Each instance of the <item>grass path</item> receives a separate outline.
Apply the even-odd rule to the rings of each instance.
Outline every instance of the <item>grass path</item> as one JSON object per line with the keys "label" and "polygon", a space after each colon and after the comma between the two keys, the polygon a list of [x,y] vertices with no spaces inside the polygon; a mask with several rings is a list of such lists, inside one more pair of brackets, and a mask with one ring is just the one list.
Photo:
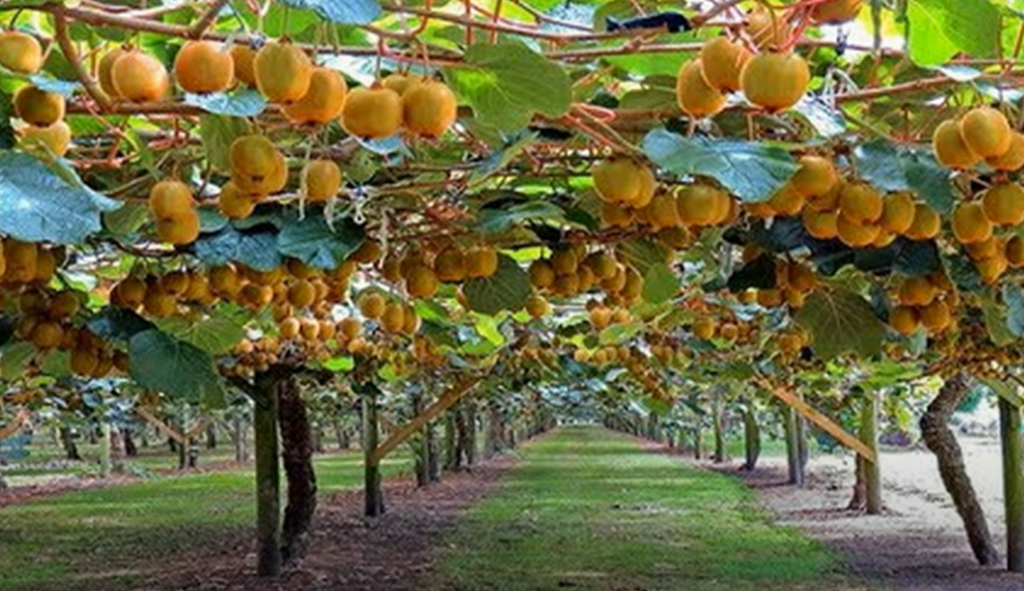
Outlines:
{"label": "grass path", "polygon": [[[254,479],[250,468],[153,479],[149,481],[99,489],[70,492],[0,509],[0,591],[96,590],[115,591],[135,587],[145,578],[138,568],[181,554],[219,545],[252,529],[255,521]],[[315,457],[320,495],[325,495],[362,484],[362,454],[352,453]],[[385,461],[386,474],[392,474],[406,467],[407,459]]]}
{"label": "grass path", "polygon": [[835,573],[836,561],[824,547],[792,529],[772,525],[750,491],[739,482],[721,475],[688,467],[676,459],[643,450],[631,439],[599,428],[571,427],[526,447],[521,464],[509,475],[501,489],[469,512],[445,544],[449,548],[430,589],[468,591],[533,591],[566,588],[584,591],[712,591],[853,590]]}

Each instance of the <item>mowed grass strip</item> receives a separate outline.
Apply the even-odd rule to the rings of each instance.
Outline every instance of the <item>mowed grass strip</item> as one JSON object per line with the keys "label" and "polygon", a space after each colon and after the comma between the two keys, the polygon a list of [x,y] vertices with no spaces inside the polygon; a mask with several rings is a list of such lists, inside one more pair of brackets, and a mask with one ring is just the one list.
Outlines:
{"label": "mowed grass strip", "polygon": [[500,490],[469,512],[446,541],[445,557],[430,588],[435,590],[526,591],[565,589],[604,591],[681,591],[829,589],[854,589],[835,574],[835,559],[825,548],[792,529],[773,525],[757,504],[752,492],[739,482],[725,476],[688,467],[676,459],[641,449],[634,440],[600,428],[570,427],[525,447],[521,463],[509,475]]}
{"label": "mowed grass strip", "polygon": [[[177,556],[219,546],[254,528],[255,510],[254,478],[251,469],[155,478],[149,481],[108,488],[70,492],[0,509],[0,591],[98,590],[113,591],[130,588],[144,582],[149,571],[164,566]],[[315,459],[320,495],[362,485],[362,454],[355,452],[321,456]],[[386,475],[405,470],[409,461],[397,453],[396,459],[385,461]]]}

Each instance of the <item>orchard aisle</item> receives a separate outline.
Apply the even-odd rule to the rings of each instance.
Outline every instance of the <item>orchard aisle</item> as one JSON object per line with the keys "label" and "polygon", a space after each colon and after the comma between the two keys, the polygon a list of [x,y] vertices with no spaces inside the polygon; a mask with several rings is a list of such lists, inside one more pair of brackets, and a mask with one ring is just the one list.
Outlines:
{"label": "orchard aisle", "polygon": [[761,591],[804,589],[847,590],[857,589],[835,573],[838,565],[827,551],[795,530],[774,526],[759,508],[753,493],[732,478],[682,465],[677,459],[644,449],[636,440],[596,427],[570,427],[526,446],[520,463],[506,477],[501,488],[463,516],[454,532],[445,539],[446,554],[427,587],[433,591],[531,591],[565,588],[600,591],[644,589],[702,591],[757,589]]}

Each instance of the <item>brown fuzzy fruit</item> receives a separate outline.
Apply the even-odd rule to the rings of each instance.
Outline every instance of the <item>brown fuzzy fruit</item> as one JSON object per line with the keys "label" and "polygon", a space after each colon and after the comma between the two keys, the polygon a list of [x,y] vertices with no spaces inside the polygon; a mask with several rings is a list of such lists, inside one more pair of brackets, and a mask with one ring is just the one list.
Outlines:
{"label": "brown fuzzy fruit", "polygon": [[768,49],[781,47],[788,42],[792,31],[790,26],[785,20],[782,14],[772,11],[761,5],[757,5],[746,14],[746,33],[760,49]]}
{"label": "brown fuzzy fruit", "polygon": [[920,322],[931,334],[939,333],[949,327],[952,321],[951,312],[947,303],[941,300],[936,300],[919,310]]}
{"label": "brown fuzzy fruit", "polygon": [[998,110],[988,106],[971,109],[960,121],[960,132],[964,142],[972,152],[983,158],[997,158],[1003,155],[1009,150],[1012,137],[1012,130],[1006,117]]}
{"label": "brown fuzzy fruit", "polygon": [[183,218],[194,212],[195,204],[191,190],[185,183],[174,180],[167,180],[156,183],[149,192],[148,203],[151,214],[155,220],[170,220]]}
{"label": "brown fuzzy fruit", "polygon": [[915,204],[913,220],[910,227],[902,234],[912,240],[928,240],[934,238],[939,234],[941,227],[941,220],[937,212],[932,208],[926,204],[922,203]]}
{"label": "brown fuzzy fruit", "polygon": [[480,246],[469,250],[466,254],[466,274],[468,278],[485,278],[493,276],[497,270],[499,262],[498,253],[494,248],[486,246]]}
{"label": "brown fuzzy fruit", "polygon": [[409,76],[395,73],[387,76],[381,80],[381,85],[394,91],[400,95],[404,95],[407,89],[413,84],[419,81],[419,77],[415,76]]}
{"label": "brown fuzzy fruit", "polygon": [[987,217],[981,202],[976,201],[960,204],[954,211],[952,221],[953,232],[958,241],[963,244],[969,244],[988,240],[992,235],[993,227],[991,222]]}
{"label": "brown fuzzy fruit", "polygon": [[193,209],[188,214],[178,218],[170,219],[158,219],[156,225],[158,238],[162,241],[177,245],[189,244],[193,242],[198,238],[200,231],[200,219],[197,211]]}
{"label": "brown fuzzy fruit", "polygon": [[451,246],[444,249],[435,256],[434,263],[434,271],[439,281],[451,283],[463,281],[466,277],[467,273],[467,267],[464,253],[455,246]]}
{"label": "brown fuzzy fruit", "polygon": [[831,160],[825,157],[813,155],[805,155],[799,159],[800,167],[789,182],[797,192],[809,199],[819,198],[829,194],[839,182],[839,176]]}
{"label": "brown fuzzy fruit", "polygon": [[30,150],[42,148],[57,156],[64,156],[69,149],[72,137],[70,127],[63,121],[59,121],[47,127],[39,127],[31,126],[22,130],[20,144],[25,148]]}
{"label": "brown fuzzy fruit", "polygon": [[732,92],[740,90],[741,86],[740,80],[743,67],[752,55],[742,43],[731,40],[723,35],[705,42],[701,49],[699,60],[703,77],[708,86],[722,92]]}
{"label": "brown fuzzy fruit", "polygon": [[256,83],[254,67],[254,63],[257,51],[247,44],[233,44],[229,51],[233,61],[234,77],[239,81],[250,87],[255,87]]}
{"label": "brown fuzzy fruit", "polygon": [[127,50],[123,48],[115,48],[104,55],[100,61],[97,70],[97,78],[103,92],[111,98],[121,98],[113,83],[112,74],[112,69],[114,64],[118,59],[126,54]]}
{"label": "brown fuzzy fruit", "polygon": [[656,187],[656,181],[653,173],[649,167],[628,158],[614,158],[603,161],[595,166],[592,172],[594,187],[600,197],[605,201],[637,208],[646,206],[653,197]]}
{"label": "brown fuzzy fruit", "polygon": [[311,282],[304,280],[297,280],[288,287],[287,294],[287,299],[288,303],[297,308],[304,308],[313,304],[316,298],[316,291]]}
{"label": "brown fuzzy fruit", "polygon": [[1024,239],[1018,236],[1013,236],[1006,242],[1004,254],[1010,266],[1017,268],[1024,266]]}
{"label": "brown fuzzy fruit", "polygon": [[920,320],[915,309],[908,306],[897,306],[890,312],[889,321],[889,325],[897,332],[905,336],[909,336],[916,332],[920,324]]}
{"label": "brown fuzzy fruit", "polygon": [[993,169],[1003,171],[1016,171],[1024,166],[1024,135],[1015,131],[1012,135],[1009,148],[1002,156],[987,159],[987,162]]}
{"label": "brown fuzzy fruit", "polygon": [[528,270],[528,275],[532,286],[537,289],[543,289],[550,288],[554,283],[556,275],[554,270],[549,262],[544,260],[536,260],[529,265]]}
{"label": "brown fuzzy fruit", "polygon": [[376,85],[372,87],[360,87],[351,91],[345,103],[342,115],[342,125],[351,135],[368,139],[381,139],[395,135],[402,126],[403,112],[402,97],[394,91],[382,86]]}
{"label": "brown fuzzy fruit", "polygon": [[531,295],[527,300],[525,306],[526,310],[532,318],[537,319],[541,318],[547,315],[550,310],[550,306],[546,299],[538,295]]}
{"label": "brown fuzzy fruit", "polygon": [[941,164],[954,169],[968,169],[974,167],[982,158],[968,146],[961,134],[959,122],[952,120],[946,120],[939,124],[933,133],[932,142],[933,151],[936,158]]}
{"label": "brown fuzzy fruit", "polygon": [[845,23],[854,20],[857,16],[860,10],[862,4],[861,0],[829,0],[818,4],[813,7],[810,14],[812,21],[816,24],[823,24],[836,25]]}
{"label": "brown fuzzy fruit", "polygon": [[915,204],[910,193],[903,192],[895,192],[887,195],[884,199],[883,211],[880,223],[888,232],[896,234],[904,234],[913,224],[915,216]]}
{"label": "brown fuzzy fruit", "polygon": [[242,190],[233,182],[229,181],[222,188],[218,200],[218,205],[219,209],[224,216],[230,219],[244,219],[249,217],[254,211],[256,204],[256,200]]}
{"label": "brown fuzzy fruit", "polygon": [[229,158],[232,176],[243,190],[248,190],[246,185],[257,184],[272,176],[277,163],[278,151],[272,142],[264,136],[254,134],[237,137],[229,148]]}
{"label": "brown fuzzy fruit", "polygon": [[111,67],[110,77],[117,97],[133,102],[148,102],[157,101],[166,96],[170,88],[170,77],[164,65],[156,58],[139,50],[129,50],[115,60]]}
{"label": "brown fuzzy fruit", "polygon": [[726,101],[726,96],[719,90],[708,83],[702,71],[702,63],[700,59],[696,59],[683,64],[678,73],[676,81],[676,97],[679,108],[686,114],[694,118],[703,118],[712,116],[720,112],[724,108]]}
{"label": "brown fuzzy fruit", "polygon": [[842,188],[839,195],[839,205],[840,217],[856,224],[873,224],[881,218],[884,210],[884,202],[881,195],[866,182],[846,183]]}
{"label": "brown fuzzy fruit", "polygon": [[927,277],[920,276],[907,278],[900,284],[898,296],[900,303],[905,306],[915,306],[917,307],[929,305],[934,299],[940,295],[939,291],[936,286],[927,279]]}
{"label": "brown fuzzy fruit", "polygon": [[741,81],[744,94],[750,102],[770,112],[777,112],[790,108],[798,102],[804,94],[810,79],[810,71],[806,62],[802,57],[796,54],[770,53],[763,53],[755,56],[748,62],[742,73]]}
{"label": "brown fuzzy fruit", "polygon": [[253,69],[257,88],[270,102],[288,105],[299,100],[308,92],[314,70],[314,66],[306,53],[291,43],[268,43],[259,50],[254,58]]}
{"label": "brown fuzzy fruit", "polygon": [[714,225],[722,220],[723,203],[728,206],[729,202],[728,196],[721,190],[711,186],[699,184],[680,187],[676,193],[676,204],[679,220],[684,225],[700,227]]}
{"label": "brown fuzzy fruit", "polygon": [[411,267],[406,278],[406,289],[410,296],[416,298],[428,298],[433,296],[436,292],[439,286],[439,281],[433,269],[423,264],[419,264]]}
{"label": "brown fuzzy fruit", "polygon": [[327,200],[337,195],[340,190],[342,182],[342,173],[340,167],[333,161],[320,159],[307,162],[302,171],[301,180],[307,199],[314,202]]}
{"label": "brown fuzzy fruit", "polygon": [[806,202],[805,197],[794,189],[790,183],[786,183],[777,191],[772,196],[766,203],[767,207],[770,208],[774,215],[781,216],[791,216],[800,213]]}
{"label": "brown fuzzy fruit", "polygon": [[7,31],[0,34],[0,65],[13,72],[24,74],[33,74],[39,71],[43,64],[44,58],[41,45],[35,37],[18,31]]}
{"label": "brown fuzzy fruit", "polygon": [[837,220],[837,236],[841,242],[852,248],[859,248],[871,245],[877,240],[881,230],[881,226],[873,224],[862,224],[852,221],[844,216],[840,215]]}
{"label": "brown fuzzy fruit", "polygon": [[388,302],[380,318],[380,322],[382,327],[385,331],[393,334],[401,332],[404,327],[405,319],[405,308],[401,302]]}
{"label": "brown fuzzy fruit", "polygon": [[837,214],[832,212],[818,212],[808,207],[801,212],[803,224],[809,235],[820,240],[826,240],[836,238],[838,234],[837,222],[838,218]]}
{"label": "brown fuzzy fruit", "polygon": [[998,226],[1011,226],[1019,224],[1024,220],[1024,188],[1015,183],[1003,183],[991,186],[984,194],[982,202],[986,217],[994,224]]}
{"label": "brown fuzzy fruit", "polygon": [[231,87],[235,79],[234,61],[229,50],[219,42],[193,40],[185,43],[176,55],[173,66],[174,77],[178,85],[188,93],[210,93],[224,91]]}
{"label": "brown fuzzy fruit", "polygon": [[437,138],[450,128],[457,116],[457,100],[455,95],[448,86],[440,82],[431,80],[425,80],[410,85],[401,96],[403,112],[404,125],[410,133],[427,138]]}
{"label": "brown fuzzy fruit", "polygon": [[298,100],[282,109],[284,113],[293,123],[302,124],[326,124],[340,115],[344,107],[348,92],[347,84],[339,72],[325,67],[317,67],[313,71],[307,92]]}
{"label": "brown fuzzy fruit", "polygon": [[47,127],[63,119],[65,112],[65,99],[59,94],[45,91],[33,85],[25,85],[15,94],[13,102],[14,110],[17,117],[34,126]]}

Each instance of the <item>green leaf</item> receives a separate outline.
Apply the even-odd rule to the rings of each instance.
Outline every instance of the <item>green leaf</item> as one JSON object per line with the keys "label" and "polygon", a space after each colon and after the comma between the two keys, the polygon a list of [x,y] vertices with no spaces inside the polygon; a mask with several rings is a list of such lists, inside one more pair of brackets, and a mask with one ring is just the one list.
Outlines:
{"label": "green leaf", "polygon": [[196,256],[208,265],[222,265],[232,262],[239,262],[257,270],[271,270],[281,265],[281,258],[278,249],[278,237],[276,231],[272,226],[262,225],[246,230],[239,230],[229,225],[218,232],[201,236],[194,244]]}
{"label": "green leaf", "polygon": [[474,314],[476,332],[495,346],[502,346],[505,342],[505,338],[502,334],[495,318],[492,316],[484,314]]}
{"label": "green leaf", "polygon": [[649,133],[644,139],[643,148],[648,157],[658,165],[680,176],[698,175],[714,178],[743,202],[760,202],[768,200],[783,184],[791,178],[798,168],[790,154],[781,148],[758,143],[732,140],[723,140],[704,137],[687,138],[663,129],[657,129]]}
{"label": "green leaf", "polygon": [[989,378],[982,378],[980,381],[993,391],[998,396],[1006,400],[1018,408],[1024,405],[1024,399],[1016,385],[1005,380]]}
{"label": "green leaf", "polygon": [[194,345],[174,338],[157,329],[148,329],[131,337],[128,348],[130,374],[142,387],[164,393],[172,398],[194,403],[215,400],[224,396],[221,382],[210,355]]}
{"label": "green leaf", "polygon": [[887,191],[911,191],[941,214],[948,214],[952,209],[955,199],[950,180],[949,172],[938,163],[930,152],[898,146],[884,139],[876,139],[858,146],[855,151],[858,171],[863,179],[878,188]]}
{"label": "green leaf", "polygon": [[565,210],[547,201],[532,201],[499,209],[491,209],[485,208],[481,210],[476,229],[485,234],[500,234],[508,231],[515,224],[527,221],[540,221],[560,223],[566,223]]}
{"label": "green leaf", "polygon": [[255,90],[247,89],[242,89],[227,93],[221,92],[217,93],[201,94],[186,93],[183,98],[184,103],[198,107],[210,113],[234,117],[255,117],[262,113],[266,107],[266,101],[262,94]]}
{"label": "green leaf", "polygon": [[883,339],[885,335],[884,326],[876,316],[869,302],[856,293],[841,288],[830,291],[819,290],[808,296],[804,306],[796,313],[795,320],[812,334],[812,349],[818,357],[828,360],[848,351],[859,354],[863,358],[868,358],[880,352]]}
{"label": "green leaf", "polygon": [[975,58],[995,57],[999,42],[1000,16],[997,7],[988,0],[909,0],[907,10],[909,52],[911,60],[919,65],[926,66],[940,65],[961,51]]}
{"label": "green leaf", "polygon": [[530,295],[531,288],[528,276],[516,262],[505,254],[499,254],[499,262],[497,270],[491,277],[483,278],[476,278],[465,282],[462,289],[471,310],[485,314],[493,315],[505,310],[516,311],[522,309]]}
{"label": "green leaf", "polygon": [[1001,347],[1008,346],[1016,340],[1014,334],[1009,327],[1009,322],[1007,313],[1007,309],[996,302],[991,297],[985,296],[981,298],[981,309],[982,315],[990,340],[997,346]]}
{"label": "green leaf", "polygon": [[81,87],[80,83],[72,81],[63,80],[44,74],[37,74],[28,77],[33,85],[44,91],[61,95],[65,98],[71,98]]}
{"label": "green leaf", "polygon": [[313,10],[322,17],[330,21],[341,24],[363,25],[370,24],[381,16],[381,6],[377,0],[281,0],[282,4],[296,8]]}
{"label": "green leaf", "polygon": [[303,220],[292,218],[283,226],[278,237],[278,249],[281,254],[296,258],[315,268],[324,269],[334,269],[341,265],[344,260],[361,245],[365,238],[364,229],[348,218],[335,222],[333,231],[328,225],[322,214],[316,211],[308,212]]}
{"label": "green leaf", "polygon": [[664,263],[658,263],[650,266],[644,276],[642,295],[644,300],[650,303],[658,304],[667,301],[680,292],[681,279]]}
{"label": "green leaf", "polygon": [[332,358],[323,363],[323,367],[328,370],[335,372],[347,372],[352,370],[355,366],[354,359],[350,356],[341,356]]}
{"label": "green leaf", "polygon": [[144,204],[138,203],[125,203],[123,206],[113,211],[105,212],[102,216],[102,222],[107,231],[116,236],[128,236],[136,233],[150,218],[148,207]]}
{"label": "green leaf", "polygon": [[27,364],[33,357],[38,349],[30,342],[24,341],[20,341],[3,348],[0,354],[0,376],[6,380],[15,380],[21,376]]}
{"label": "green leaf", "polygon": [[240,341],[246,336],[243,326],[227,315],[214,312],[210,317],[193,323],[182,317],[173,317],[157,321],[156,325],[164,332],[183,341],[191,344],[212,355],[222,355],[227,353]]}
{"label": "green leaf", "polygon": [[534,112],[558,118],[568,112],[572,100],[571,83],[564,69],[518,41],[505,40],[495,44],[481,42],[474,45],[466,52],[465,63],[445,69],[445,78],[459,97],[471,105],[477,118],[484,124],[496,127],[505,132],[517,131],[527,126]]}
{"label": "green leaf", "polygon": [[108,305],[93,315],[86,323],[86,327],[94,334],[108,340],[127,341],[136,334],[154,328],[152,323],[133,311]]}
{"label": "green leaf", "polygon": [[44,358],[40,364],[40,368],[43,374],[55,378],[71,377],[73,374],[70,367],[70,352],[64,351],[54,349],[49,351],[44,354]]}
{"label": "green leaf", "polygon": [[651,266],[659,264],[665,264],[668,257],[668,251],[663,245],[645,238],[635,238],[621,241],[616,247],[616,253],[621,260],[634,268],[642,277],[646,275]]}
{"label": "green leaf", "polygon": [[1024,337],[1024,289],[1018,284],[1008,282],[1003,285],[1002,292],[1002,299],[1007,311],[1007,327],[1012,334],[1017,337]]}
{"label": "green leaf", "polygon": [[[77,177],[63,178],[37,158],[21,152],[5,151],[0,153],[0,232],[24,241],[69,244],[80,243],[88,236],[101,230],[101,212],[115,210],[120,204],[86,187]],[[68,170],[61,173],[74,175],[73,171]]]}
{"label": "green leaf", "polygon": [[639,322],[630,322],[628,323],[612,325],[602,330],[599,335],[599,343],[602,345],[616,345],[624,343],[631,340],[643,331],[644,325]]}
{"label": "green leaf", "polygon": [[232,143],[235,139],[250,132],[250,125],[245,119],[223,115],[212,114],[200,116],[200,136],[205,155],[212,166],[222,172],[230,172],[229,150]]}

